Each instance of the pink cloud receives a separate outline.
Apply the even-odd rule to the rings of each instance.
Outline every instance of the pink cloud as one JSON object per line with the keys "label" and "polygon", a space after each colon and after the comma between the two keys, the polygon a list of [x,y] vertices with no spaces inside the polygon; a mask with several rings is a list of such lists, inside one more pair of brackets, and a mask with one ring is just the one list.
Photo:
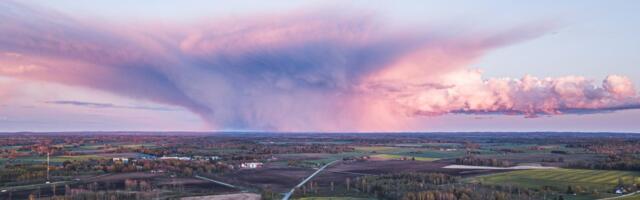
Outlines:
{"label": "pink cloud", "polygon": [[[640,100],[630,80],[626,77],[614,75],[608,76],[599,87],[591,80],[578,76],[571,76],[552,78],[538,78],[530,76],[526,76],[520,79],[504,78],[483,78],[479,71],[464,69],[439,75],[439,79],[425,80],[422,84],[393,82],[394,85],[383,86],[374,84],[370,86],[368,92],[382,94],[382,98],[387,98],[410,115],[439,115],[449,113],[492,113],[523,114],[530,117],[540,114],[551,114],[608,111],[640,108]],[[387,89],[401,87],[403,89]]]}
{"label": "pink cloud", "polygon": [[0,39],[0,75],[29,80],[45,81],[100,90],[127,97],[183,107],[198,115],[214,129],[319,130],[386,130],[403,127],[417,115],[437,115],[449,113],[478,113],[553,114],[586,110],[594,111],[636,108],[639,99],[629,79],[617,76],[609,76],[602,86],[595,86],[590,80],[577,76],[554,78],[484,79],[479,72],[467,69],[470,63],[492,49],[541,36],[554,26],[547,23],[533,24],[488,32],[472,32],[453,34],[426,28],[399,29],[386,26],[370,15],[341,14],[325,11],[295,12],[269,16],[251,16],[223,21],[204,21],[190,25],[142,26],[138,27],[80,20],[54,12],[2,1],[0,9],[13,11],[0,13],[0,35],[7,36]]}

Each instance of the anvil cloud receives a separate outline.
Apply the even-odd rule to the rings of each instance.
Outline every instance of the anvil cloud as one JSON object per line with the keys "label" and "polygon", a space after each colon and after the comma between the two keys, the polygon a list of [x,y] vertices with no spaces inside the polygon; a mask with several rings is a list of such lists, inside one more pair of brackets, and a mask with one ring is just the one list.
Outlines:
{"label": "anvil cloud", "polygon": [[126,97],[183,107],[198,115],[214,129],[313,130],[376,130],[402,126],[406,118],[457,113],[519,114],[530,117],[542,114],[586,113],[639,108],[640,104],[636,89],[628,78],[611,74],[600,84],[579,76],[548,78],[483,78],[480,72],[468,67],[473,61],[492,49],[540,36],[554,27],[548,23],[538,23],[492,31],[447,32],[425,28],[392,28],[373,15],[337,13],[325,10],[308,10],[275,15],[262,15],[220,20],[204,20],[188,25],[143,25],[117,24],[96,20],[82,20],[51,11],[3,1],[0,8],[0,75],[19,79],[42,81],[101,90]]}

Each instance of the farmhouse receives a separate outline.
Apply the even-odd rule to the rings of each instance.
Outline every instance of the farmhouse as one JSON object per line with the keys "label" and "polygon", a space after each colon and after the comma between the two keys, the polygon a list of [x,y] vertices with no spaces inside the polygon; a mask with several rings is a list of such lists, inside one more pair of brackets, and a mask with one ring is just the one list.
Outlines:
{"label": "farmhouse", "polygon": [[144,160],[153,160],[157,159],[157,157],[152,155],[144,155],[140,157],[139,158],[139,159]]}
{"label": "farmhouse", "polygon": [[129,158],[121,157],[116,157],[112,159],[114,163],[115,162],[120,162],[125,164],[129,162]]}
{"label": "farmhouse", "polygon": [[259,168],[263,166],[263,163],[259,162],[251,162],[247,163],[243,163],[239,166],[242,168],[248,169],[252,169]]}
{"label": "farmhouse", "polygon": [[184,157],[168,156],[167,156],[160,157],[160,160],[181,160],[188,161],[192,159],[189,157]]}
{"label": "farmhouse", "polygon": [[623,186],[618,186],[614,189],[614,193],[617,194],[624,194],[628,192],[628,190]]}
{"label": "farmhouse", "polygon": [[219,160],[222,158],[218,156],[193,156],[193,159],[196,160],[213,160],[211,161]]}

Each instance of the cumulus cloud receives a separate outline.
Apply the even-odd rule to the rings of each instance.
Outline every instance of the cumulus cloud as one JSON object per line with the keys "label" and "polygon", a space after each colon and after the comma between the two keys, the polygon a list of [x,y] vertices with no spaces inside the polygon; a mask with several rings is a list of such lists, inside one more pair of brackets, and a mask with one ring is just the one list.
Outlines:
{"label": "cumulus cloud", "polygon": [[374,83],[365,88],[368,92],[381,94],[382,98],[390,99],[408,115],[437,115],[449,113],[489,113],[522,114],[528,117],[534,117],[541,114],[581,113],[640,108],[640,100],[630,80],[626,77],[614,75],[609,76],[599,85],[584,77],[574,76],[540,78],[528,76],[519,79],[507,78],[483,78],[481,71],[465,69],[441,75],[438,81],[428,80],[418,85],[399,82],[394,82],[390,84],[380,83]]}
{"label": "cumulus cloud", "polygon": [[467,68],[472,61],[492,49],[542,35],[554,25],[546,23],[529,24],[508,29],[488,32],[469,32],[453,34],[427,28],[390,28],[370,15],[335,13],[328,11],[296,12],[274,15],[252,16],[229,20],[207,20],[188,25],[161,27],[139,25],[135,27],[99,21],[80,20],[51,11],[5,1],[0,4],[0,27],[0,75],[32,80],[46,81],[101,90],[128,97],[184,107],[197,114],[213,128],[221,129],[330,130],[372,130],[402,124],[402,116],[489,112],[524,114],[529,117],[539,113],[554,114],[570,110],[598,110],[635,108],[638,101],[635,88],[627,78],[616,76],[609,76],[601,86],[595,86],[591,81],[581,77],[502,79],[484,79],[479,72]]}

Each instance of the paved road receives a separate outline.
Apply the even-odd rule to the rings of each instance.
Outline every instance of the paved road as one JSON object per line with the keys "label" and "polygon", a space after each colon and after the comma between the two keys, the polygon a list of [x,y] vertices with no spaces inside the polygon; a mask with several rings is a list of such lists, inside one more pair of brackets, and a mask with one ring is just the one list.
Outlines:
{"label": "paved road", "polygon": [[290,200],[288,199],[292,196],[296,189],[301,187],[314,177],[321,172],[327,167],[341,160],[335,160],[331,162],[326,164],[320,168],[315,172],[301,182],[289,191],[290,192],[285,193],[285,195],[282,200]]}
{"label": "paved road", "polygon": [[603,198],[598,200],[613,200],[622,198],[627,197],[638,194],[640,194],[640,191],[636,191],[636,192],[631,193],[620,196],[615,197]]}
{"label": "paved road", "polygon": [[47,183],[43,183],[26,185],[14,186],[10,187],[0,188],[0,191],[8,191],[6,192],[13,191],[28,190],[35,189],[39,187],[43,187],[47,186],[63,184],[70,183],[75,183],[88,180],[97,178],[109,175],[111,175],[111,173],[106,173],[108,174],[104,174],[86,178],[87,179],[81,179],[69,181],[62,181]]}
{"label": "paved road", "polygon": [[237,189],[241,189],[240,187],[233,185],[220,181],[214,180],[206,177],[198,176],[200,175],[195,175],[194,177],[208,181],[213,182],[217,184],[232,188]]}
{"label": "paved road", "polygon": [[29,190],[47,186],[56,185],[72,182],[73,181],[60,181],[58,182],[44,183],[27,185],[13,186],[12,187],[0,188],[0,191],[4,191],[8,192],[10,191],[15,192],[13,191]]}

